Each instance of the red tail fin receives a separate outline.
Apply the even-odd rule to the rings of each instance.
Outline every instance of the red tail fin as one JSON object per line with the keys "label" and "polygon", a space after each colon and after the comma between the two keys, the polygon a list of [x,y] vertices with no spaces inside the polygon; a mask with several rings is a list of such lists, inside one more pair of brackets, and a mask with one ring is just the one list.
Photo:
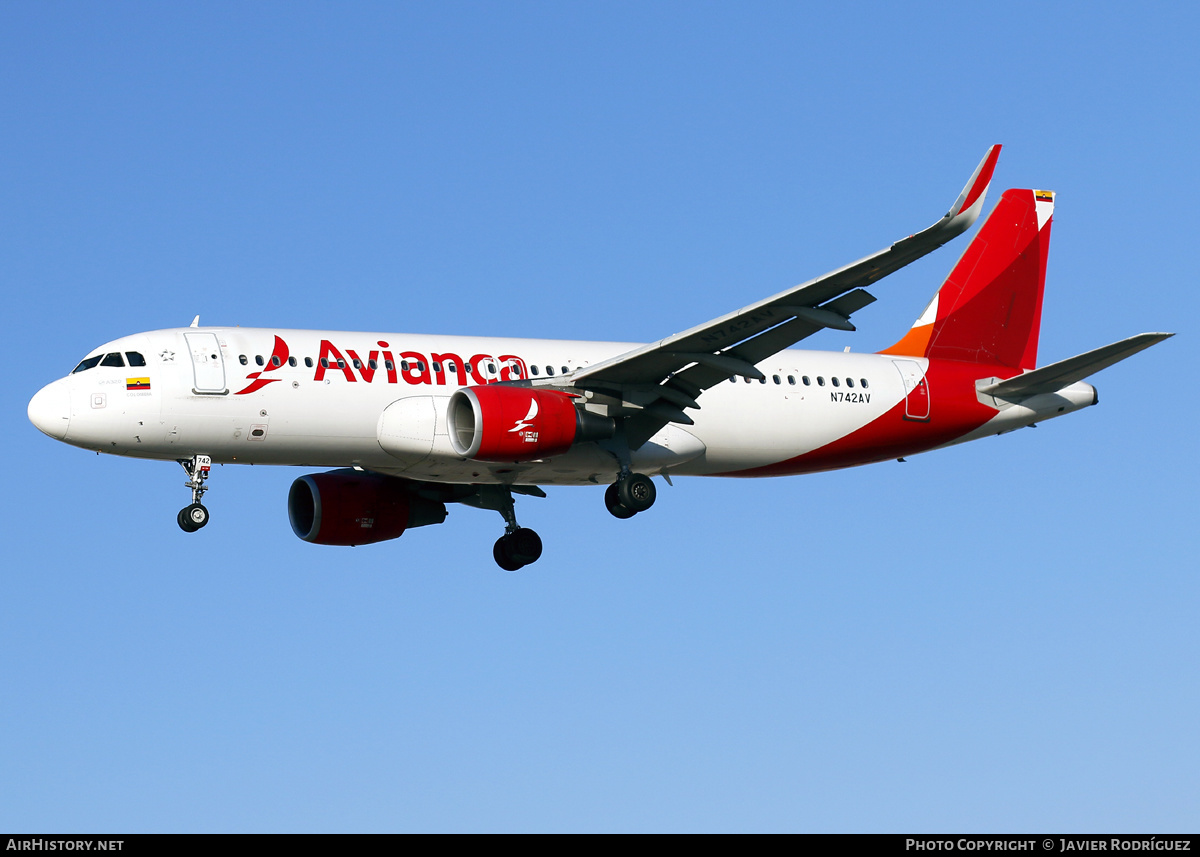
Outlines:
{"label": "red tail fin", "polygon": [[880,353],[993,364],[1023,369],[1034,369],[1036,364],[1046,266],[1054,199],[1053,191],[1007,190],[928,307],[902,340]]}

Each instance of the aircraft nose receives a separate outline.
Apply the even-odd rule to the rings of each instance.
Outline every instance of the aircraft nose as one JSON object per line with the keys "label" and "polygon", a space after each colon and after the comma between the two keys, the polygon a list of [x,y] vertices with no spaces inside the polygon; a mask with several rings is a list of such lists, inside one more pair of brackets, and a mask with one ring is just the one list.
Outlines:
{"label": "aircraft nose", "polygon": [[30,400],[27,410],[28,417],[36,428],[53,438],[61,440],[66,436],[71,415],[70,392],[68,386],[62,381],[56,381],[43,388]]}

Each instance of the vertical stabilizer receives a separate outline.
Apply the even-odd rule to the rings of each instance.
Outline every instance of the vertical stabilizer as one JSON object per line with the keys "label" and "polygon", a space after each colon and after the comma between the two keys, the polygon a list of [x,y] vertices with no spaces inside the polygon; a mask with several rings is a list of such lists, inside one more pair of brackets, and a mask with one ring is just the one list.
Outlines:
{"label": "vertical stabilizer", "polygon": [[880,353],[1006,366],[1026,370],[1036,366],[1047,256],[1055,193],[1041,190],[1010,189],[1003,196],[920,318],[899,342]]}

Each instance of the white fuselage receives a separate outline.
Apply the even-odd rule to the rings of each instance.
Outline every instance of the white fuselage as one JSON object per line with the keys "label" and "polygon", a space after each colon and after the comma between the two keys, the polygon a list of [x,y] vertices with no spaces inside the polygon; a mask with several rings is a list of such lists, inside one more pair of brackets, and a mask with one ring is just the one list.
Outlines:
{"label": "white fuselage", "polygon": [[[612,482],[620,463],[604,442],[581,443],[549,460],[501,464],[464,460],[453,455],[446,432],[445,403],[459,387],[513,380],[545,381],[637,348],[630,343],[230,328],[182,328],[132,335],[106,344],[92,354],[142,355],[146,365],[96,365],[51,383],[30,403],[30,418],[44,431],[68,443],[101,452],[153,459],[180,460],[204,453],[215,462],[339,467],[352,466],[421,480],[470,483],[591,484]],[[702,394],[700,410],[689,410],[695,425],[669,425],[633,454],[633,468],[639,472],[687,475],[736,474],[797,458],[853,434],[897,408],[929,366],[925,359],[787,349],[758,365],[766,381],[726,380]],[[1094,390],[1079,383],[1047,402],[1002,408],[970,435],[995,434],[1093,403]],[[399,411],[389,407],[416,397],[429,401],[435,421],[430,449],[414,453],[403,436],[408,429],[388,415],[411,411],[412,400]],[[893,456],[890,446],[875,459]]]}

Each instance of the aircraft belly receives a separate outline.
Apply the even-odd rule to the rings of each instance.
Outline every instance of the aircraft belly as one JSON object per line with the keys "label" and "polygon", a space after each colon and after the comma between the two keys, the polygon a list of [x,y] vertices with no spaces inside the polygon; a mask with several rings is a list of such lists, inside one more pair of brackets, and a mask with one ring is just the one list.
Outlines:
{"label": "aircraft belly", "polygon": [[409,465],[394,459],[390,463],[374,468],[386,473],[430,481],[482,484],[581,485],[611,483],[616,477],[620,467],[616,456],[594,443],[584,443],[550,459],[520,462],[485,462],[459,459],[453,456],[431,456],[417,463]]}

